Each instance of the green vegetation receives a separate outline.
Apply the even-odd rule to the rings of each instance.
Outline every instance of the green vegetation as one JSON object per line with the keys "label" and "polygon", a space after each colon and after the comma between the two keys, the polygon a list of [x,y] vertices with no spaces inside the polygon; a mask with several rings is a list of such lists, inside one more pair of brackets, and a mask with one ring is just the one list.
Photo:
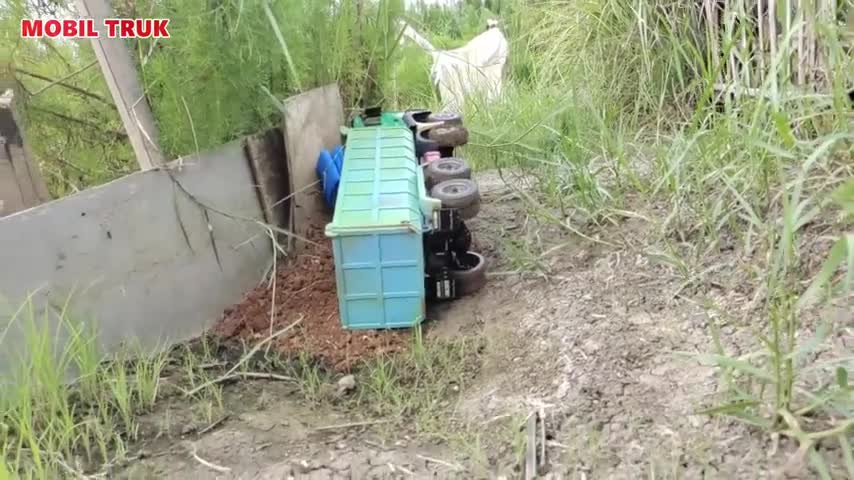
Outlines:
{"label": "green vegetation", "polygon": [[[476,342],[469,339],[423,343],[420,330],[415,330],[409,351],[368,362],[356,370],[356,391],[344,396],[335,390],[334,377],[309,357],[286,358],[265,348],[270,340],[289,331],[289,327],[240,350],[207,336],[170,350],[147,351],[132,347],[106,358],[99,350],[94,327],[73,317],[68,301],[52,320],[49,312],[39,313],[30,298],[11,315],[11,323],[0,332],[0,344],[9,335],[24,339],[15,369],[4,376],[0,396],[0,480],[11,478],[46,479],[110,476],[137,458],[132,447],[151,437],[152,419],[156,419],[157,436],[185,432],[198,432],[222,422],[230,413],[223,397],[227,383],[236,379],[261,379],[283,381],[296,386],[306,401],[316,404],[334,404],[360,412],[368,418],[386,419],[391,430],[413,420],[418,434],[441,436],[452,430],[441,414],[476,371],[478,350]],[[180,425],[172,424],[171,410],[187,411]],[[144,425],[141,416],[157,412]]]}
{"label": "green vegetation", "polygon": [[358,394],[353,401],[360,411],[379,416],[402,419],[413,419],[416,433],[438,435],[448,431],[447,419],[440,414],[450,406],[451,401],[473,375],[478,352],[477,342],[463,338],[450,341],[434,341],[426,344],[422,338],[420,329],[415,329],[409,350],[404,354],[369,363],[361,370],[357,382],[360,386]]}
{"label": "green vegetation", "polygon": [[[56,315],[56,323],[49,318],[50,312],[38,313],[32,301],[28,300],[13,313],[10,324],[0,331],[0,342],[11,332],[21,332],[24,340],[14,369],[4,376],[0,390],[0,478],[10,478],[10,473],[17,472],[25,478],[59,478],[99,466],[106,469],[125,460],[127,441],[138,437],[136,416],[152,408],[158,395],[161,371],[166,363],[166,355],[145,353],[142,349],[131,349],[115,358],[104,359],[96,342],[93,327],[73,318],[66,304]],[[55,336],[49,326],[57,323],[64,338]],[[124,355],[134,353],[132,360]],[[7,341],[4,348],[13,348]]]}
{"label": "green vegetation", "polygon": [[[390,0],[364,4],[355,0],[302,2],[294,0],[269,1],[269,15],[264,2],[224,1],[213,9],[207,1],[166,0],[117,3],[118,16],[170,18],[171,39],[141,39],[131,44],[161,133],[161,146],[168,159],[213,147],[247,134],[278,124],[276,107],[270,95],[281,99],[302,90],[337,80],[347,106],[378,102],[381,95],[406,104],[415,103],[430,92],[426,69],[408,69],[397,81],[393,78],[403,51],[398,48],[396,20],[402,12],[402,3]],[[133,155],[112,102],[110,96],[88,43],[79,45],[48,40],[34,43],[17,38],[18,19],[47,13],[30,1],[14,0],[5,9],[0,5],[0,20],[12,51],[14,75],[22,87],[26,132],[46,174],[51,192],[57,197],[125,175],[136,169]],[[55,85],[42,91],[52,80],[64,79],[74,90]],[[72,11],[67,7],[56,7],[60,13]]]}
{"label": "green vegetation", "polygon": [[[793,22],[780,41],[778,57],[771,58],[766,79],[738,101],[714,94],[720,73],[704,44],[692,5],[678,2],[623,2],[593,0],[577,2],[549,2],[548,7],[532,7],[525,21],[538,24],[513,45],[525,61],[527,75],[515,83],[505,102],[488,109],[474,104],[470,121],[478,135],[466,154],[483,166],[514,167],[538,178],[536,199],[526,195],[533,213],[573,234],[589,234],[630,214],[643,216],[644,205],[665,205],[670,212],[662,220],[651,220],[661,234],[646,246],[667,252],[668,264],[679,266],[688,283],[700,282],[711,273],[706,259],[729,237],[753,257],[751,282],[760,293],[761,306],[748,327],[756,332],[757,351],[735,357],[718,345],[717,354],[702,358],[720,367],[727,397],[707,413],[732,415],[751,424],[795,438],[819,473],[829,470],[814,448],[819,439],[834,439],[846,451],[853,423],[854,395],[847,379],[853,358],[827,358],[814,355],[820,344],[842,326],[827,320],[809,343],[801,341],[803,319],[834,315],[826,307],[846,308],[854,260],[850,221],[832,200],[833,194],[850,214],[853,134],[848,90],[852,86],[850,46],[840,45],[834,24],[825,24],[819,29],[833,64],[823,94],[787,83],[785,59],[798,50],[794,42],[802,24]],[[822,271],[811,270],[809,250],[819,228],[830,230],[837,239]],[[801,430],[803,415],[822,417],[825,428],[808,433]],[[517,80],[521,66],[513,65]]]}

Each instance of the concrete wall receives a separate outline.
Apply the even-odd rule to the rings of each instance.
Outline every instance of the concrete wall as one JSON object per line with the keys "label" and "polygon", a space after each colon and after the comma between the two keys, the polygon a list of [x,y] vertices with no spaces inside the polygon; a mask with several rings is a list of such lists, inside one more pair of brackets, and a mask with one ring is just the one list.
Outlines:
{"label": "concrete wall", "polygon": [[[14,326],[3,337],[10,315],[33,291],[36,305],[57,311],[72,292],[71,312],[78,318],[97,321],[102,345],[108,348],[135,336],[145,345],[191,338],[220,318],[224,308],[240,300],[245,291],[258,284],[270,264],[272,252],[266,232],[256,224],[208,212],[220,263],[216,259],[207,222],[201,208],[180,191],[165,170],[153,170],[134,174],[95,188],[0,219],[0,374],[13,347],[21,344],[20,334]],[[195,158],[185,158],[183,170],[173,172],[174,178],[202,203],[236,216],[264,220],[242,141],[234,142]]]}
{"label": "concrete wall", "polygon": [[[326,208],[322,198],[321,185],[317,184],[317,174],[315,169],[319,153],[323,149],[330,150],[342,143],[340,127],[345,124],[342,103],[337,84],[332,84],[310,90],[289,98],[285,103],[283,113],[283,128],[285,149],[287,153],[290,191],[295,193],[291,207],[290,224],[291,230],[304,237],[314,227],[323,227],[327,217],[323,213]],[[306,247],[300,242],[288,242],[290,248]],[[312,189],[306,187],[316,183]],[[305,131],[314,133],[306,136]]]}

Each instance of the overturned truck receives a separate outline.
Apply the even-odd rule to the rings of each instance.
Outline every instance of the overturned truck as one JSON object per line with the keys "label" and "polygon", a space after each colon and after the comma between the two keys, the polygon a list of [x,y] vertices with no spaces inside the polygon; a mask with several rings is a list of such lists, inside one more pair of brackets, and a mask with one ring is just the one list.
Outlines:
{"label": "overturned truck", "polygon": [[330,162],[327,168],[337,169],[337,190],[334,194],[334,214],[324,233],[332,240],[341,323],[345,329],[376,329],[413,327],[425,319],[427,301],[446,301],[477,292],[486,282],[484,257],[471,250],[472,236],[465,222],[479,213],[480,197],[477,185],[471,177],[471,170],[464,160],[454,156],[455,148],[467,143],[468,134],[459,115],[418,110],[402,112],[384,112],[379,109],[368,109],[347,127],[345,146],[338,162]]}

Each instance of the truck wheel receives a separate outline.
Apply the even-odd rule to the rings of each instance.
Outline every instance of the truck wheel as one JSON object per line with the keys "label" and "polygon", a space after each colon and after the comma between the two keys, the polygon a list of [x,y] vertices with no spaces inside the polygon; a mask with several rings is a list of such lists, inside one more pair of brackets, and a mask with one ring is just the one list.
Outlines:
{"label": "truck wheel", "polygon": [[444,181],[437,184],[431,189],[431,196],[441,201],[442,205],[447,208],[455,208],[459,210],[460,217],[465,220],[470,219],[476,216],[480,209],[480,199],[479,190],[476,184],[472,179],[453,179]]}
{"label": "truck wheel", "polygon": [[486,283],[486,261],[481,255],[475,252],[470,251],[457,257],[460,268],[451,271],[451,275],[456,284],[456,291],[459,297],[473,294],[480,290]]}
{"label": "truck wheel", "polygon": [[429,151],[439,151],[439,144],[434,140],[425,136],[424,132],[416,132],[415,137],[415,150],[416,158],[419,159],[424,156],[425,153]]}
{"label": "truck wheel", "polygon": [[463,222],[461,222],[461,227],[454,234],[452,238],[451,247],[453,251],[458,253],[462,252],[466,252],[471,248],[472,240],[471,232],[465,226]]}
{"label": "truck wheel", "polygon": [[429,163],[425,170],[425,176],[428,188],[431,188],[439,183],[447,180],[463,178],[466,179],[471,179],[471,169],[464,159],[456,157],[448,157],[435,160]]}
{"label": "truck wheel", "polygon": [[412,109],[414,110],[409,110],[404,113],[403,118],[404,123],[410,128],[414,128],[420,123],[425,123],[427,119],[431,114],[431,110],[421,109]]}
{"label": "truck wheel", "polygon": [[426,117],[426,122],[442,122],[448,126],[462,126],[463,122],[462,115],[450,112],[435,112],[437,113],[432,113]]}
{"label": "truck wheel", "polygon": [[428,138],[436,142],[439,147],[458,147],[464,145],[468,142],[468,130],[461,126],[442,126],[430,129],[427,134]]}

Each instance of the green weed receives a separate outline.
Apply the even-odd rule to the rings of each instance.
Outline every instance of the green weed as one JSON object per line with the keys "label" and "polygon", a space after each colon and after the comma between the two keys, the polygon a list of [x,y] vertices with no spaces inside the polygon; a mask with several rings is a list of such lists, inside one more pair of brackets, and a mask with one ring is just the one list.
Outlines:
{"label": "green weed", "polygon": [[[38,479],[58,478],[62,475],[97,471],[123,459],[126,451],[125,443],[137,435],[135,415],[152,404],[156,398],[160,374],[164,362],[162,354],[144,354],[138,351],[134,357],[120,355],[115,358],[105,358],[97,348],[94,329],[73,319],[66,308],[58,312],[38,312],[33,300],[28,298],[11,316],[4,337],[8,356],[17,355],[15,365],[3,378],[4,388],[0,389],[0,450],[3,454],[0,471]],[[19,333],[23,341],[19,345],[10,344],[8,335]]]}
{"label": "green weed", "polygon": [[[682,2],[619,2],[608,0],[584,0],[529,7],[526,13],[539,24],[512,40],[534,71],[525,73],[526,82],[512,84],[503,100],[487,109],[472,101],[466,106],[475,138],[465,151],[478,167],[515,168],[541,180],[535,187],[544,195],[526,203],[533,217],[566,227],[567,211],[580,210],[590,218],[606,218],[624,207],[620,199],[639,195],[644,204],[669,204],[669,212],[659,223],[659,234],[646,249],[690,283],[704,280],[719,267],[707,261],[725,236],[740,240],[740,250],[755,256],[752,279],[762,301],[760,311],[750,321],[759,350],[737,358],[722,352],[710,359],[721,368],[730,401],[708,412],[731,415],[763,428],[796,437],[819,473],[828,470],[814,448],[819,439],[832,437],[842,443],[851,428],[852,395],[847,380],[851,358],[813,354],[825,347],[839,325],[824,321],[812,341],[804,341],[804,331],[835,301],[845,303],[851,291],[853,238],[831,220],[830,193],[837,188],[836,201],[851,208],[852,140],[850,106],[840,103],[852,62],[842,54],[835,25],[821,25],[834,62],[825,93],[804,92],[785,82],[800,23],[790,22],[779,39],[776,57],[769,58],[767,74],[754,95],[722,100],[714,91],[721,71],[716,69],[711,45],[698,24],[695,5]],[[824,265],[818,273],[806,271],[805,247],[816,238],[809,228],[817,224],[831,228],[836,239]],[[825,428],[805,434],[800,417],[807,414],[821,418]],[[735,44],[717,45],[719,55],[726,56]],[[536,254],[516,255],[517,261],[535,258]],[[525,20],[510,18],[510,24],[525,25]],[[724,35],[741,36],[736,29]]]}
{"label": "green weed", "polygon": [[298,385],[302,396],[310,402],[319,402],[327,398],[327,391],[325,387],[328,383],[328,375],[321,369],[320,365],[305,352],[300,352],[292,369],[292,376],[297,379]]}
{"label": "green weed", "polygon": [[475,341],[468,339],[449,341],[424,341],[420,329],[415,329],[409,350],[405,353],[369,361],[356,373],[358,389],[352,401],[352,406],[380,417],[390,418],[396,422],[411,418],[418,434],[446,435],[452,419],[446,415],[453,401],[476,369],[478,349]]}

